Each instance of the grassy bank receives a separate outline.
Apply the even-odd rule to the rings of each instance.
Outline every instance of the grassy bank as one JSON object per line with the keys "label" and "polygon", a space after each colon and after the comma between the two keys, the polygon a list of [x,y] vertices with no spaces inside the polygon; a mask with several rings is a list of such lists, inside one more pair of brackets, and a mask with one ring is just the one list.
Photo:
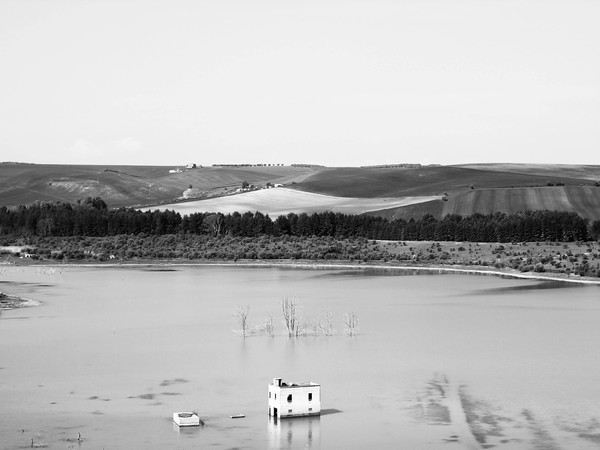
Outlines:
{"label": "grassy bank", "polygon": [[413,268],[417,269],[463,271],[527,277],[600,281],[600,245],[596,242],[574,242],[568,243],[550,242],[490,243],[416,241],[378,241],[361,238],[351,239],[336,239],[328,237],[297,238],[264,236],[259,238],[187,236],[166,235],[145,237],[141,236],[122,235],[102,238],[79,237],[61,238],[31,238],[17,242],[1,255],[6,262],[16,264],[82,263],[89,264],[162,264],[167,263],[190,264],[199,263],[290,264],[296,266],[346,265],[350,267]]}

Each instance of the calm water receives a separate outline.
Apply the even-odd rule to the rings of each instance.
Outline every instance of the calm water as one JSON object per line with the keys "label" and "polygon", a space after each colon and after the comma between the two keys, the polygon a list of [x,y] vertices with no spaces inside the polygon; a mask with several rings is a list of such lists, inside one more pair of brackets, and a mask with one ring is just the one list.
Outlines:
{"label": "calm water", "polygon": [[[348,449],[377,448],[437,449],[486,448],[481,442],[498,448],[597,449],[600,441],[600,287],[465,275],[392,275],[385,273],[336,270],[197,266],[168,268],[0,267],[0,290],[41,301],[42,306],[3,312],[0,316],[0,448],[29,448],[32,443],[58,449],[75,448],[103,449],[298,448]],[[324,414],[320,418],[268,421],[266,386],[276,376],[288,381],[320,381]],[[303,319],[320,319],[331,312],[337,332],[332,336],[287,338],[281,321],[280,300],[285,297],[297,300]],[[237,305],[250,305],[249,323],[258,326],[272,313],[277,327],[274,339],[259,331],[242,339],[232,317]],[[173,411],[196,410],[205,422],[203,428],[179,430],[170,422]],[[361,322],[355,338],[344,335],[343,313],[355,310]],[[228,416],[242,413],[246,419],[232,419]]]}

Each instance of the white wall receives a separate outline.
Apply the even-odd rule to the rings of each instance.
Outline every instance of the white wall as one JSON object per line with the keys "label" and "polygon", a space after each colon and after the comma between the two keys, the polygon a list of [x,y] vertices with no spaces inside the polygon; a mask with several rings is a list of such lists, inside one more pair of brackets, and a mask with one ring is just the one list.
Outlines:
{"label": "white wall", "polygon": [[[307,386],[278,386],[271,384],[269,386],[269,415],[275,415],[274,408],[277,408],[277,417],[302,416],[319,414],[321,409],[320,385],[314,384]],[[288,395],[291,395],[291,402],[288,402]],[[312,399],[309,401],[309,394],[312,394]]]}

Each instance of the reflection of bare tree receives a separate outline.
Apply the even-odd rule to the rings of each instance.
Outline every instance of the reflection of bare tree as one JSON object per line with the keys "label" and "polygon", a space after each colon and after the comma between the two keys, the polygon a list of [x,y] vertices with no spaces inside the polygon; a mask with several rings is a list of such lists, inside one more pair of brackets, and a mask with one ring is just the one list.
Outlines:
{"label": "reflection of bare tree", "polygon": [[358,316],[353,310],[352,312],[346,313],[344,315],[345,331],[347,335],[351,336],[355,335],[359,325]]}
{"label": "reflection of bare tree", "polygon": [[329,336],[333,335],[334,331],[333,321],[333,317],[331,312],[327,312],[324,317],[324,321],[320,323],[320,328],[323,335]]}
{"label": "reflection of bare tree", "polygon": [[250,309],[249,305],[238,305],[237,309],[233,316],[239,329],[242,333],[242,336],[245,337],[248,326],[248,322],[247,321]]}
{"label": "reflection of bare tree", "polygon": [[288,337],[298,336],[297,321],[298,317],[297,314],[296,301],[284,297],[281,302],[282,311],[285,325],[288,331]]}
{"label": "reflection of bare tree", "polygon": [[321,325],[319,321],[315,319],[309,319],[302,321],[301,325],[297,329],[297,335],[304,336],[316,336],[319,334],[320,326]]}
{"label": "reflection of bare tree", "polygon": [[529,427],[533,434],[534,438],[535,448],[542,448],[546,450],[556,450],[560,449],[560,448],[541,421],[539,421],[529,409],[523,409],[522,414],[528,422]]}
{"label": "reflection of bare tree", "polygon": [[274,335],[274,323],[272,314],[269,314],[267,318],[265,320],[264,327],[265,331],[269,336],[273,337]]}

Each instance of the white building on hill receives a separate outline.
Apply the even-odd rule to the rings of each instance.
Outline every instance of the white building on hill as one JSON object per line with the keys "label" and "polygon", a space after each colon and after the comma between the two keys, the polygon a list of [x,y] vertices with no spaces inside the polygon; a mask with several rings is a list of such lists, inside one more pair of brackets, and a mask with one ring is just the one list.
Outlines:
{"label": "white building on hill", "polygon": [[282,378],[274,378],[272,383],[268,387],[268,394],[269,416],[280,418],[320,415],[321,409],[321,385],[313,382],[297,383],[286,383],[282,382]]}

